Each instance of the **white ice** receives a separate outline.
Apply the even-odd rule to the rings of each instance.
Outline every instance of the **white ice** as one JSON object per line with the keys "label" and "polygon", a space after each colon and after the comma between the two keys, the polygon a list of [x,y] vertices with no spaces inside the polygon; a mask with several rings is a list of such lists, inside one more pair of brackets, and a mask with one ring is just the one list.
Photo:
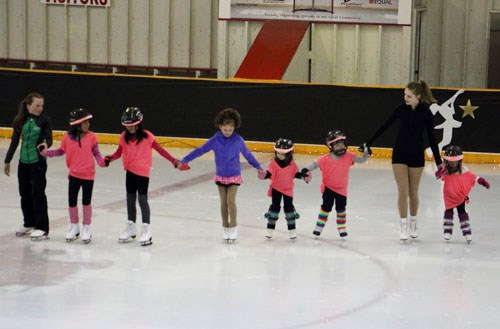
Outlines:
{"label": "white ice", "polygon": [[[149,189],[153,244],[142,248],[138,242],[118,243],[118,237],[126,225],[125,182],[121,160],[104,169],[97,168],[92,202],[94,210],[91,244],[85,245],[79,240],[67,244],[64,237],[69,227],[67,211],[67,171],[64,157],[48,159],[47,188],[50,222],[50,239],[36,242],[15,236],[15,230],[22,222],[17,181],[18,150],[12,164],[10,178],[2,174],[0,208],[2,224],[0,228],[0,328],[123,328],[233,328],[237,329],[362,328],[432,328],[449,329],[464,328],[491,329],[500,327],[500,257],[499,220],[500,186],[499,165],[468,165],[470,169],[489,180],[492,186],[489,191],[477,185],[470,194],[471,202],[467,207],[471,220],[473,241],[469,246],[462,237],[457,220],[451,242],[443,241],[441,183],[434,178],[434,165],[427,162],[420,188],[419,239],[405,243],[400,242],[398,217],[396,207],[396,188],[389,160],[372,159],[351,169],[347,211],[348,238],[339,239],[333,212],[320,238],[316,239],[312,235],[321,202],[319,171],[315,171],[310,185],[296,180],[294,204],[301,217],[297,222],[298,239],[289,240],[282,212],[272,240],[265,239],[266,222],[263,215],[271,203],[266,194],[269,182],[257,180],[255,169],[244,164],[244,183],[239,189],[237,198],[239,238],[233,245],[223,242],[217,189],[212,180],[214,173],[213,156],[209,154],[192,162],[190,171],[180,172],[156,154]],[[310,164],[317,156],[295,155],[299,167]],[[189,149],[168,149],[175,157],[183,157]],[[270,161],[272,154],[255,154],[264,165]],[[100,145],[104,156],[114,151],[115,145]],[[5,156],[9,140],[1,140],[0,155]]]}

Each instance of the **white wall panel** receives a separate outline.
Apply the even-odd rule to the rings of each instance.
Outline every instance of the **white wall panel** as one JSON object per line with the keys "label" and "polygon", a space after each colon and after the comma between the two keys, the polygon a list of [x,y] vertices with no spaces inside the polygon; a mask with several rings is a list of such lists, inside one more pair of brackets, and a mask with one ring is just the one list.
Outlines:
{"label": "white wall panel", "polygon": [[25,59],[27,50],[26,39],[26,27],[27,23],[26,12],[26,1],[22,0],[17,2],[13,6],[12,0],[7,7],[9,19],[8,20],[8,36],[9,40],[8,42],[9,46],[8,57],[16,59]]}
{"label": "white wall panel", "polygon": [[489,31],[488,20],[483,19],[485,15],[487,15],[489,9],[486,1],[469,1],[468,20],[465,47],[466,62],[465,65],[465,76],[462,85],[466,87],[476,87],[485,86],[487,83],[487,75],[485,74],[485,70],[480,70],[476,68],[487,68],[488,64],[488,43]]}
{"label": "white wall panel", "polygon": [[228,42],[227,49],[228,60],[227,61],[227,67],[228,77],[234,77],[235,74],[246,55],[249,49],[248,47],[249,39],[248,41],[247,26],[249,24],[256,24],[254,23],[247,23],[239,21],[235,21],[233,22],[229,22],[227,31],[228,35],[227,42]]}
{"label": "white wall panel", "polygon": [[8,42],[8,27],[7,4],[7,0],[0,0],[0,58],[7,58]]}
{"label": "white wall panel", "polygon": [[441,78],[441,65],[443,38],[442,25],[443,9],[443,5],[442,1],[427,1],[426,10],[422,12],[422,23],[420,60],[419,67],[419,75],[420,79],[425,80],[430,86],[436,86],[440,84]]}
{"label": "white wall panel", "polygon": [[170,22],[171,20],[169,55],[171,67],[186,68],[190,66],[189,60],[190,58],[190,40],[191,36],[190,33],[191,17],[190,13],[191,7],[191,2],[183,0],[173,0],[171,3],[171,9]]}
{"label": "white wall panel", "polygon": [[63,62],[67,61],[68,32],[67,29],[67,9],[65,6],[53,5],[47,5],[47,40],[48,38],[47,47],[47,60],[55,62]]}
{"label": "white wall panel", "polygon": [[336,61],[335,52],[335,33],[336,25],[330,24],[312,24],[310,28],[312,32],[311,68],[311,80],[320,83],[330,83],[333,79],[334,65]]}
{"label": "white wall panel", "polygon": [[379,83],[379,77],[381,53],[380,45],[382,29],[380,26],[367,25],[363,26],[360,26],[359,37],[359,64],[356,84],[364,84],[375,85]]}
{"label": "white wall panel", "polygon": [[170,23],[170,0],[152,0],[150,3],[150,65],[155,66],[169,66],[169,45]]}
{"label": "white wall panel", "polygon": [[356,25],[338,25],[337,30],[335,56],[336,59],[334,71],[335,71],[334,81],[336,82],[350,84],[356,83],[355,79],[357,66],[357,38]]}
{"label": "white wall panel", "polygon": [[128,65],[129,33],[129,10],[128,1],[113,1],[112,5],[112,9],[109,14],[108,54],[108,60],[107,62],[113,65]]}
{"label": "white wall panel", "polygon": [[409,58],[402,58],[403,45],[404,39],[401,27],[393,26],[384,26],[382,29],[381,45],[380,49],[381,53],[380,62],[380,84],[385,85],[399,85],[406,84],[408,79],[401,79],[404,75],[403,71],[409,66],[404,63],[409,62]]}
{"label": "white wall panel", "polygon": [[68,24],[67,28],[68,32],[68,60],[72,62],[82,63],[87,62],[88,34],[87,9],[80,7],[68,7],[67,12],[67,20]]}
{"label": "white wall panel", "polygon": [[219,37],[218,20],[219,5],[218,0],[212,0],[212,17],[211,28],[212,32],[211,37],[210,58],[211,56],[210,68],[217,68],[218,54]]}
{"label": "white wall panel", "polygon": [[128,64],[134,66],[145,66],[149,65],[149,1],[139,0],[129,0],[129,41],[128,45],[129,59]]}
{"label": "white wall panel", "polygon": [[86,62],[100,64],[107,64],[109,56],[108,39],[109,41],[109,21],[108,8],[90,7],[87,10],[88,29],[87,27],[88,34],[87,47],[87,58]]}
{"label": "white wall panel", "polygon": [[26,56],[28,59],[39,60],[44,60],[47,56],[47,31],[46,12],[46,8],[30,0],[27,4],[27,31],[26,35],[27,41],[27,52]]}
{"label": "white wall panel", "polygon": [[499,11],[500,11],[500,0],[492,0],[492,6],[491,4],[492,10]]}
{"label": "white wall panel", "polygon": [[287,81],[309,81],[309,43],[309,34],[307,31],[304,37],[298,47],[296,52],[283,76],[282,80]]}
{"label": "white wall panel", "polygon": [[441,64],[442,70],[441,84],[448,86],[460,86],[463,80],[463,69],[465,62],[464,51],[464,47],[466,27],[466,17],[467,1],[461,0],[448,1],[445,2],[443,20],[443,29],[448,33],[444,33]]}
{"label": "white wall panel", "polygon": [[212,40],[211,37],[212,32],[211,29],[211,23],[213,16],[217,17],[217,13],[211,13],[211,7],[206,7],[207,1],[205,0],[191,0],[191,19],[190,36],[191,34],[190,43],[190,67],[199,68],[210,67],[210,56],[207,56],[207,50],[210,49]]}

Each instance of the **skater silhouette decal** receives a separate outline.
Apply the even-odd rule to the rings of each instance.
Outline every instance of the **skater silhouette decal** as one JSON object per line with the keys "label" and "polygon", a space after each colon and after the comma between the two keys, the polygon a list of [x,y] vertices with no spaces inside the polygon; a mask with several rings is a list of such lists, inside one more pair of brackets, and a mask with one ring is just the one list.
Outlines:
{"label": "skater silhouette decal", "polygon": [[[437,112],[446,120],[440,124],[435,126],[434,129],[443,129],[442,138],[438,145],[440,151],[442,151],[445,147],[451,143],[453,136],[453,129],[462,127],[462,122],[454,119],[455,109],[454,104],[458,96],[464,93],[466,91],[463,89],[459,89],[453,96],[443,103],[441,105],[437,104],[433,104],[429,107],[434,116]],[[471,115],[474,119],[473,112],[479,106],[472,106],[469,99],[466,105],[458,106],[464,110],[463,118],[468,115]],[[432,157],[432,152],[430,148],[426,148],[426,153],[428,157]]]}

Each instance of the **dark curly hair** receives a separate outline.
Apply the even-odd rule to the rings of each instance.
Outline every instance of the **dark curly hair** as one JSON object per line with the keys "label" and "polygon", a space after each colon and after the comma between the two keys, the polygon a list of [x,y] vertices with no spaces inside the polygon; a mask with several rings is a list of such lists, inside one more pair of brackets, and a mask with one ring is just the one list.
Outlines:
{"label": "dark curly hair", "polygon": [[226,108],[218,113],[214,120],[214,124],[217,129],[220,125],[233,123],[235,127],[235,128],[239,128],[241,125],[241,117],[239,113],[236,109],[230,108]]}

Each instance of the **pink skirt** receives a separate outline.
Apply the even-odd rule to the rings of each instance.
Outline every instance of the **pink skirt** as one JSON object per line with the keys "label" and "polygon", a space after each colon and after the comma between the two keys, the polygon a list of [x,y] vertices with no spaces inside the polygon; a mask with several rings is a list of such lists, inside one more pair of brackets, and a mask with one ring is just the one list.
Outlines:
{"label": "pink skirt", "polygon": [[222,185],[240,185],[244,182],[243,181],[241,176],[223,177],[219,176],[215,176],[214,179],[215,182]]}

